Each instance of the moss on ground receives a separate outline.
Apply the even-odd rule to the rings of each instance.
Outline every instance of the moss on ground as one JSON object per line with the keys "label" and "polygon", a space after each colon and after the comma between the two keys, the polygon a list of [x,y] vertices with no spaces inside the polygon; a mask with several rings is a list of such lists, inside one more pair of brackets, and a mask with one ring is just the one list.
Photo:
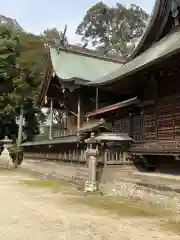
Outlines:
{"label": "moss on ground", "polygon": [[35,178],[28,180],[24,180],[24,184],[32,187],[36,187],[52,189],[53,191],[60,192],[67,196],[68,203],[73,204],[81,204],[110,213],[123,216],[132,217],[145,217],[168,218],[172,214],[169,212],[165,211],[162,207],[155,204],[150,204],[146,202],[124,199],[123,197],[107,196],[103,196],[92,194],[88,195],[84,195],[83,192],[79,191],[69,183],[67,183],[64,181],[53,181],[46,179],[42,179]]}
{"label": "moss on ground", "polygon": [[136,201],[125,199],[121,197],[107,196],[95,196],[90,195],[92,196],[83,196],[75,198],[72,199],[72,203],[81,204],[82,204],[98,209],[104,210],[107,212],[115,214],[122,216],[133,217],[152,217],[161,218],[169,216],[171,213],[166,211],[162,208],[159,206],[150,204],[140,201]]}
{"label": "moss on ground", "polygon": [[65,195],[79,196],[82,195],[82,192],[79,191],[69,183],[64,181],[54,181],[46,179],[42,179],[36,178],[37,179],[32,179],[24,180],[23,183],[28,186],[33,187],[37,187],[51,189],[54,191],[52,192],[60,192],[64,194]]}
{"label": "moss on ground", "polygon": [[159,223],[161,228],[166,231],[171,232],[177,235],[180,235],[180,220],[174,219],[174,214],[169,211],[165,211],[162,207],[155,204],[150,204],[146,202],[136,200],[125,199],[121,197],[109,196],[100,195],[92,194],[85,195],[70,184],[64,181],[53,181],[46,179],[33,178],[33,179],[24,180],[23,183],[30,187],[35,187],[51,189],[54,192],[60,192],[67,196],[67,203],[72,204],[78,204],[87,206],[96,209],[98,209],[103,212],[119,216],[126,217],[138,217],[147,218],[152,217],[150,218],[160,219]]}
{"label": "moss on ground", "polygon": [[32,179],[28,180],[24,180],[24,184],[25,184],[32,187],[48,188],[55,190],[53,189],[59,189],[59,185],[55,182],[48,180],[34,179],[30,180]]}

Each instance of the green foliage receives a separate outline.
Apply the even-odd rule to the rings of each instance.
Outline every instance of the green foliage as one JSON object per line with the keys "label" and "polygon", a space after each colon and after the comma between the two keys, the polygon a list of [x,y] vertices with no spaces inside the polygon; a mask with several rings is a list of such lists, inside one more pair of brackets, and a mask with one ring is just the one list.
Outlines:
{"label": "green foliage", "polygon": [[130,50],[128,45],[135,39],[141,37],[146,26],[149,16],[146,12],[139,7],[135,5],[131,5],[129,8],[125,8],[121,3],[117,3],[115,7],[109,7],[102,2],[99,2],[90,8],[86,13],[82,21],[77,28],[76,33],[82,36],[82,41],[86,43],[87,42],[91,41],[93,45],[98,47],[102,51],[106,52],[110,51],[119,54],[125,54],[132,50],[132,45]]}
{"label": "green foliage", "polygon": [[12,160],[16,167],[22,163],[23,159],[23,148],[21,147],[17,147],[16,143],[15,145],[14,143],[12,146],[8,148],[9,154]]}
{"label": "green foliage", "polygon": [[27,99],[24,104],[24,118],[25,122],[24,131],[27,137],[26,139],[27,141],[31,141],[33,140],[35,135],[39,134],[39,122],[37,117],[38,111],[34,105],[32,100],[28,99]]}
{"label": "green foliage", "polygon": [[44,46],[44,38],[40,36],[36,36],[22,31],[17,31],[2,23],[0,26],[0,140],[7,136],[15,143],[18,135],[18,129],[17,120],[20,114],[21,107],[23,106],[24,110],[25,124],[25,132],[27,140],[32,140],[33,136],[39,133],[39,125],[38,120],[44,116],[36,106],[36,100],[43,80],[44,80],[46,68],[47,52]]}
{"label": "green foliage", "polygon": [[[61,41],[62,39],[63,41],[64,35],[63,37],[63,32],[61,31],[59,31],[55,28],[51,28],[53,29],[46,29],[43,33],[44,38],[45,36],[45,41],[48,43],[53,42],[57,40]],[[67,41],[67,38],[66,39]]]}
{"label": "green foliage", "polygon": [[48,29],[44,31],[42,37],[43,37],[46,44],[54,48],[58,51],[59,46],[64,46],[68,45],[68,39],[66,35],[67,26],[65,26],[65,28],[63,32],[62,31],[58,31],[56,28]]}

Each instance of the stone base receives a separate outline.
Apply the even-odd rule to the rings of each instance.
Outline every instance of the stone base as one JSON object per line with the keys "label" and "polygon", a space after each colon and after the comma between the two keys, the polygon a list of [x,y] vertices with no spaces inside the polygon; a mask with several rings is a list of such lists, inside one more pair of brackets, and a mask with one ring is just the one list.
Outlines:
{"label": "stone base", "polygon": [[0,158],[0,163],[5,165],[7,168],[7,166],[11,166],[12,164],[12,160],[9,154],[9,152],[6,146],[5,145],[4,150],[1,155]]}
{"label": "stone base", "polygon": [[94,192],[98,191],[98,184],[97,183],[93,183],[88,181],[86,181],[84,191],[87,192]]}
{"label": "stone base", "polygon": [[4,149],[2,153],[2,156],[6,156],[6,157],[10,158],[8,149],[5,147],[4,148]]}

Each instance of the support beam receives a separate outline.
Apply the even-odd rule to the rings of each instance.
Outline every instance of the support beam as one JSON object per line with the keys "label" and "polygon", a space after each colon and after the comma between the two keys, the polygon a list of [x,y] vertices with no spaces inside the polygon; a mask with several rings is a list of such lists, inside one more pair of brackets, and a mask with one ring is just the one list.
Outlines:
{"label": "support beam", "polygon": [[77,114],[72,111],[69,112],[76,117],[77,117]]}
{"label": "support beam", "polygon": [[78,98],[78,103],[77,116],[77,137],[79,137],[79,131],[81,120],[81,100],[79,95]]}
{"label": "support beam", "polygon": [[139,140],[143,141],[144,139],[144,107],[142,107],[142,109],[140,113],[141,115],[141,139]]}
{"label": "support beam", "polygon": [[99,106],[99,90],[100,89],[96,88],[96,110],[98,110]]}
{"label": "support beam", "polygon": [[80,127],[81,111],[81,100],[79,95],[78,100],[78,107],[77,120],[77,129],[81,128]]}
{"label": "support beam", "polygon": [[53,100],[51,100],[50,105],[50,118],[49,131],[49,139],[52,139],[52,133],[53,119]]}

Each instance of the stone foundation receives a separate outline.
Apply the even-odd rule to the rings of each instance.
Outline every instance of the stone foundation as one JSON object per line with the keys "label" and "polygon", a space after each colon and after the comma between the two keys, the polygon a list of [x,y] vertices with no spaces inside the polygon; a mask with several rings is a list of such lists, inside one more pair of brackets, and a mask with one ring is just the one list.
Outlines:
{"label": "stone foundation", "polygon": [[166,209],[170,209],[174,211],[180,211],[180,176],[166,175],[155,173],[146,173],[140,172],[132,165],[130,166],[108,166],[101,170],[100,178],[99,189],[106,194],[117,196],[121,196],[130,199],[138,200],[142,200],[147,202],[151,204],[155,204],[160,206]]}

